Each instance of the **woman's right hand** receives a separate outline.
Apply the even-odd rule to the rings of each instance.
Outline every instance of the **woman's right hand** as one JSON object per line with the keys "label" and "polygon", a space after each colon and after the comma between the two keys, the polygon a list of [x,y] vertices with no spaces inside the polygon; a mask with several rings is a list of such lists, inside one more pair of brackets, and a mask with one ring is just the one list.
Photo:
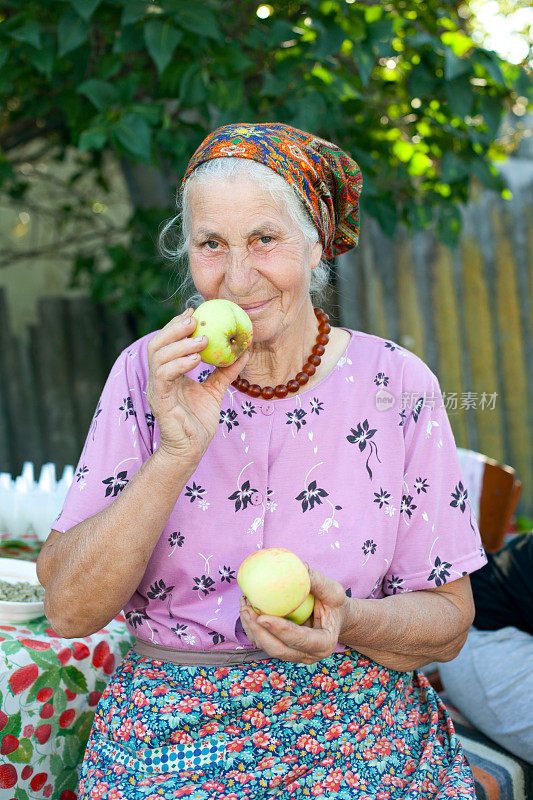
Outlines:
{"label": "woman's right hand", "polygon": [[160,435],[159,449],[176,458],[200,461],[219,426],[221,404],[228,387],[243,369],[249,358],[248,350],[230,366],[214,369],[204,382],[198,382],[184,375],[200,362],[199,352],[207,346],[209,340],[204,335],[199,342],[190,338],[197,322],[192,316],[193,309],[188,309],[180,315],[174,318],[149,341],[147,350],[148,354],[149,373],[146,391],[147,402],[158,424]]}

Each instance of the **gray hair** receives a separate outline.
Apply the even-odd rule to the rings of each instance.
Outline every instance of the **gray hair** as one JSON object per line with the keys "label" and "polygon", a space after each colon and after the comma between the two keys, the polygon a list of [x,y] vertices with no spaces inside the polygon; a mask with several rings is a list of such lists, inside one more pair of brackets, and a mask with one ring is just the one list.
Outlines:
{"label": "gray hair", "polygon": [[[190,291],[194,292],[195,288],[188,262],[188,253],[191,232],[190,187],[195,182],[246,176],[255,181],[259,188],[270,193],[274,201],[286,210],[292,220],[300,229],[310,249],[320,238],[316,227],[308,211],[290,184],[280,175],[265,165],[252,160],[235,157],[220,157],[201,163],[191,174],[185,183],[180,207],[179,193],[177,201],[178,214],[164,224],[159,235],[159,251],[162,256],[168,258],[178,266],[184,262],[185,269],[180,282],[173,295],[185,296]],[[313,304],[321,304],[326,300],[329,288],[330,266],[323,257],[311,274],[309,291]],[[185,307],[197,307],[205,300],[200,293],[193,293],[186,298]]]}

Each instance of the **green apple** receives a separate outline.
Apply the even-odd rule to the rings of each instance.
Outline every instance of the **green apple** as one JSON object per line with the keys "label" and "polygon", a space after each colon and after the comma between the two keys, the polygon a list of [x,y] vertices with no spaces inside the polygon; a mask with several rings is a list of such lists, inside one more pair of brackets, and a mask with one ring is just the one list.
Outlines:
{"label": "green apple", "polygon": [[[309,605],[310,578],[307,568],[297,555],[285,548],[273,547],[259,550],[246,558],[239,567],[237,581],[243,592],[256,612],[284,617],[295,612],[299,612],[295,621],[299,624],[309,617],[314,604]],[[301,606],[307,604],[306,608],[300,611]]]}
{"label": "green apple", "polygon": [[314,597],[312,594],[308,594],[307,598],[292,612],[286,615],[285,618],[295,623],[300,625],[307,621],[307,620],[312,614],[314,607]]}
{"label": "green apple", "polygon": [[193,312],[192,316],[197,322],[196,327],[191,336],[205,335],[208,339],[208,344],[200,353],[200,357],[203,362],[219,367],[232,365],[251,345],[253,330],[252,323],[247,313],[235,303],[222,299],[213,299],[204,302]]}

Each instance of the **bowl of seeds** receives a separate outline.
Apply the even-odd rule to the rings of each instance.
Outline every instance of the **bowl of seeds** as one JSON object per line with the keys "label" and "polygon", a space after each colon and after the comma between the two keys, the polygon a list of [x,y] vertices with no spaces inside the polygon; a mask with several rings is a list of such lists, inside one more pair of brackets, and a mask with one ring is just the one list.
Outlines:
{"label": "bowl of seeds", "polygon": [[0,621],[5,622],[22,622],[38,618],[44,615],[44,589],[37,578],[36,563],[14,558],[0,558]]}

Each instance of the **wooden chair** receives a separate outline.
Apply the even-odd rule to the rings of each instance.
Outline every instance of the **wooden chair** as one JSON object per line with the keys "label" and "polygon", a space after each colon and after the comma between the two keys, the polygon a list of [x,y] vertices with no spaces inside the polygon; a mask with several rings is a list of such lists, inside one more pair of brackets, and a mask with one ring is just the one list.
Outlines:
{"label": "wooden chair", "polygon": [[522,489],[522,484],[516,477],[516,472],[512,467],[501,464],[494,460],[486,458],[481,497],[479,527],[485,549],[489,552],[495,552],[501,549]]}

